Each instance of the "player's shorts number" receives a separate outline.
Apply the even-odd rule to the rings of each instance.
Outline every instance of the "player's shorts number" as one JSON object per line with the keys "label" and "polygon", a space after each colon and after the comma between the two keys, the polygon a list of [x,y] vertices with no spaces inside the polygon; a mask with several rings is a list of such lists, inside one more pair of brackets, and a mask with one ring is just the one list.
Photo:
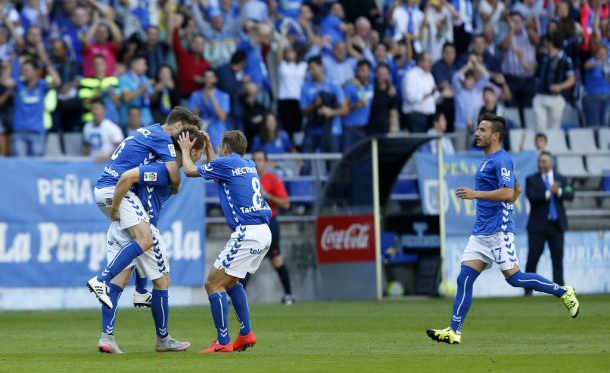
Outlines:
{"label": "player's shorts number", "polygon": [[252,186],[254,193],[253,197],[252,198],[253,206],[254,206],[259,209],[262,207],[262,202],[263,200],[261,186],[259,180],[256,178],[252,178]]}

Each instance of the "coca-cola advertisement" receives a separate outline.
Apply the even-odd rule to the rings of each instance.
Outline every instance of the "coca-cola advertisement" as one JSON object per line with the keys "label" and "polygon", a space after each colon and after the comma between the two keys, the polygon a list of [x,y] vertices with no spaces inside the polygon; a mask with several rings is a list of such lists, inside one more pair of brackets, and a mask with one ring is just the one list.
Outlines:
{"label": "coca-cola advertisement", "polygon": [[375,262],[375,248],[374,219],[373,215],[355,215],[353,216],[332,216],[318,217],[316,227],[316,243],[318,259],[318,263],[368,262]]}

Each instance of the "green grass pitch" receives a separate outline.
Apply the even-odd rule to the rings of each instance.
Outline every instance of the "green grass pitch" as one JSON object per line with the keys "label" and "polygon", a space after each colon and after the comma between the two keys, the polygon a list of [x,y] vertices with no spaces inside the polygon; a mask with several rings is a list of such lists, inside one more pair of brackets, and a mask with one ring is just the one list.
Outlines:
{"label": "green grass pitch", "polygon": [[[464,327],[462,345],[451,346],[430,341],[424,332],[428,328],[447,327],[450,316],[451,301],[442,299],[369,302],[298,303],[290,308],[280,305],[252,305],[251,310],[253,325],[258,337],[258,345],[244,352],[212,356],[196,354],[198,350],[208,345],[215,336],[209,307],[175,308],[171,310],[170,333],[177,338],[191,341],[193,347],[188,352],[158,354],[154,352],[154,330],[149,310],[120,309],[115,332],[119,344],[126,354],[120,356],[97,353],[97,347],[101,316],[95,311],[23,312],[0,312],[0,372],[86,372],[103,373],[128,372],[437,372],[610,372],[610,296],[581,296],[581,313],[577,319],[571,319],[558,299],[550,297],[492,299],[476,299]],[[235,318],[231,309],[231,332],[234,337],[237,330]]]}

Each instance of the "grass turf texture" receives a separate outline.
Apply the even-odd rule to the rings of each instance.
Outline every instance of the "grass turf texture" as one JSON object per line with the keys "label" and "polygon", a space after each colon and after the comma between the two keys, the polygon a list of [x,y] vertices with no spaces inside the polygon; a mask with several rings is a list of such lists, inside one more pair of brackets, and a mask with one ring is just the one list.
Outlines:
{"label": "grass turf texture", "polygon": [[[220,355],[200,355],[195,352],[209,345],[216,335],[208,307],[175,308],[171,310],[169,329],[172,336],[192,342],[191,350],[183,353],[155,354],[153,321],[148,310],[120,309],[115,332],[120,346],[126,354],[121,356],[97,353],[100,317],[97,311],[21,312],[0,313],[2,344],[0,348],[0,372],[204,372],[461,372],[606,372],[610,370],[610,296],[581,296],[581,313],[577,319],[572,319],[560,301],[553,297],[490,299],[476,299],[466,322],[461,345],[439,344],[428,339],[425,329],[447,327],[450,318],[451,301],[442,299],[371,302],[298,303],[291,307],[279,305],[255,305],[251,307],[254,327],[258,337],[257,346],[244,352]],[[238,328],[231,308],[231,332],[234,339]]]}

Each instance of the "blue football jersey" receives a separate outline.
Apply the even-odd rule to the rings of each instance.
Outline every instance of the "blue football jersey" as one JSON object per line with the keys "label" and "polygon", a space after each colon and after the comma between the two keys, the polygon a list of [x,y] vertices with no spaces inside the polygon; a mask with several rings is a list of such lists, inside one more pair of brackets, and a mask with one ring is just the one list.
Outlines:
{"label": "blue football jersey", "polygon": [[109,161],[105,165],[103,173],[97,182],[97,188],[116,186],[121,175],[126,171],[144,164],[148,164],[155,160],[160,160],[163,162],[175,161],[176,154],[172,139],[164,131],[159,124],[154,124],[137,130],[135,134],[126,138],[117,148],[112,155]]}
{"label": "blue football jersey", "polygon": [[137,187],[136,193],[141,201],[150,218],[150,223],[158,227],[157,223],[164,204],[172,195],[172,191],[169,178],[169,172],[164,164],[160,161],[156,161],[146,165],[139,166],[139,183]]}
{"label": "blue football jersey", "polygon": [[[503,202],[478,199],[476,203],[476,221],[472,231],[472,235],[491,235],[501,231],[506,233],[515,231],[513,217],[512,218],[513,206],[512,200]],[[489,155],[479,167],[476,174],[476,191],[491,191],[503,188],[515,188],[515,179],[513,163],[510,157],[506,151],[502,149],[497,152]]]}
{"label": "blue football jersey", "polygon": [[262,196],[261,184],[253,161],[244,159],[234,152],[229,156],[217,158],[211,162],[198,167],[199,175],[208,180],[217,180],[219,191],[221,207],[230,228],[234,229],[240,225],[247,225],[268,224],[271,217],[271,210],[267,203]]}

